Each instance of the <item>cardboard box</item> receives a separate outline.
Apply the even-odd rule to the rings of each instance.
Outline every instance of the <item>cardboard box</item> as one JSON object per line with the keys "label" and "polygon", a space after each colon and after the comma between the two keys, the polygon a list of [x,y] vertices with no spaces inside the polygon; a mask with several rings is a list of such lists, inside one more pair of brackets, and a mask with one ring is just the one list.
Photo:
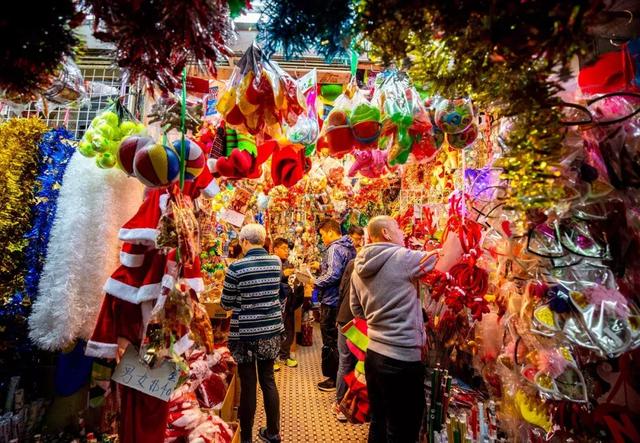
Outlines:
{"label": "cardboard box", "polygon": [[204,303],[205,308],[210,318],[221,319],[225,319],[231,317],[233,311],[225,311],[220,305],[220,303]]}

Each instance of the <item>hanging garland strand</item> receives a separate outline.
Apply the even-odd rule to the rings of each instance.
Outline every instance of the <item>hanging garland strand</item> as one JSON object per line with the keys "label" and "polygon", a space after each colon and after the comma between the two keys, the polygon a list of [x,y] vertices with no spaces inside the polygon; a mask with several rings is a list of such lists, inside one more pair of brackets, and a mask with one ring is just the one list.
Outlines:
{"label": "hanging garland strand", "polygon": [[259,38],[266,54],[270,55],[278,51],[282,51],[286,59],[303,56],[305,52],[313,50],[329,61],[338,58],[348,58],[350,43],[355,35],[355,4],[349,0],[332,0],[320,1],[298,0],[265,0],[262,6],[262,20],[258,21]]}
{"label": "hanging garland strand", "polygon": [[37,143],[47,128],[42,120],[35,118],[14,118],[0,125],[0,190],[0,246],[3,252],[0,256],[0,323],[4,326],[0,332],[0,348],[11,346],[6,340],[15,341],[12,337],[15,333],[13,325],[23,323],[31,301],[23,297],[21,292],[16,292],[24,287],[24,271],[25,249],[30,241],[24,236],[31,225],[31,208],[35,202],[35,184],[40,158],[40,152]]}
{"label": "hanging garland strand", "polygon": [[212,74],[216,73],[215,62],[223,55],[233,55],[227,45],[233,37],[233,32],[228,3],[223,0],[141,0],[133,2],[128,0],[86,0],[95,18],[94,25],[94,35],[101,40],[113,43],[117,46],[116,57],[119,66],[129,70],[133,82],[140,79],[146,80],[149,85],[154,84],[166,91],[179,88],[181,72],[188,62],[194,61],[203,65],[202,68]]}
{"label": "hanging garland strand", "polygon": [[3,8],[2,17],[0,21],[0,39],[2,46],[0,53],[0,93],[4,93],[11,100],[17,102],[28,102],[36,99],[36,94],[45,89],[53,79],[65,56],[71,56],[78,41],[72,30],[81,23],[85,15],[76,12],[74,0],[58,0],[39,5],[29,2],[17,2],[9,7]]}
{"label": "hanging garland strand", "polygon": [[35,198],[35,204],[32,208],[33,225],[25,237],[29,242],[25,252],[25,263],[24,294],[22,298],[34,301],[38,291],[38,286],[46,255],[49,236],[56,212],[57,206],[57,199],[67,165],[75,149],[73,145],[73,135],[64,128],[60,128],[51,130],[44,134],[39,144],[40,153],[42,158],[36,182],[37,192]]}

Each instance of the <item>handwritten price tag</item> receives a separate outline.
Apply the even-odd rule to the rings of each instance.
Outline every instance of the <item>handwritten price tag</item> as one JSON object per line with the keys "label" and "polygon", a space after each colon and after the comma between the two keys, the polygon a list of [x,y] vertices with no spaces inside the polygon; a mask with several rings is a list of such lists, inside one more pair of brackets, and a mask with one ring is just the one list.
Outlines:
{"label": "handwritten price tag", "polygon": [[133,346],[129,346],[114,372],[112,379],[118,383],[165,401],[169,400],[177,384],[179,376],[179,372],[173,363],[166,361],[159,367],[155,369],[150,369],[139,360],[138,354]]}

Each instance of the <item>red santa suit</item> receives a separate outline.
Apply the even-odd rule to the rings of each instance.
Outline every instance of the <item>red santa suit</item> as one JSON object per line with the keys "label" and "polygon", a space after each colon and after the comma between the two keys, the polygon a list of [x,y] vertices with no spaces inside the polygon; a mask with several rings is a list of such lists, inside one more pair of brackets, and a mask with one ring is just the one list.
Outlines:
{"label": "red santa suit", "polygon": [[[118,353],[118,341],[124,339],[139,348],[142,339],[142,335],[156,299],[160,294],[163,286],[171,287],[175,283],[173,277],[165,271],[175,260],[175,253],[166,254],[155,248],[160,218],[166,211],[170,195],[168,189],[152,189],[147,194],[136,215],[123,225],[119,233],[120,240],[124,241],[120,255],[121,264],[107,281],[104,288],[106,293],[94,331],[86,349],[86,355],[104,358],[116,358]],[[125,443],[153,443],[163,442],[168,412],[168,403],[133,389],[120,385],[121,411],[120,442]],[[201,194],[210,197],[220,190],[209,170],[206,168],[196,180],[185,182],[183,193],[194,199]],[[197,257],[193,264],[183,267],[181,275],[191,287],[199,293],[205,288],[200,272],[200,261]]]}

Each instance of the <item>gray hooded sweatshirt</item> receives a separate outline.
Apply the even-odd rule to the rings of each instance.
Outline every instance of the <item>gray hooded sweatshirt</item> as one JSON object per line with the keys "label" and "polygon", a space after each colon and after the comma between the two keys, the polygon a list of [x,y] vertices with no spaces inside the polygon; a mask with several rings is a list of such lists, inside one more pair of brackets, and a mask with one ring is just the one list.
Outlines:
{"label": "gray hooded sweatshirt", "polygon": [[421,266],[420,261],[430,254],[420,251],[413,251],[392,243],[380,242],[366,245],[356,257],[354,270],[351,281],[351,310],[355,316],[366,319],[368,328],[369,348],[373,351],[394,359],[411,362],[421,360],[425,337],[421,304],[417,294],[416,279],[433,268],[437,260],[438,254],[433,252]]}

